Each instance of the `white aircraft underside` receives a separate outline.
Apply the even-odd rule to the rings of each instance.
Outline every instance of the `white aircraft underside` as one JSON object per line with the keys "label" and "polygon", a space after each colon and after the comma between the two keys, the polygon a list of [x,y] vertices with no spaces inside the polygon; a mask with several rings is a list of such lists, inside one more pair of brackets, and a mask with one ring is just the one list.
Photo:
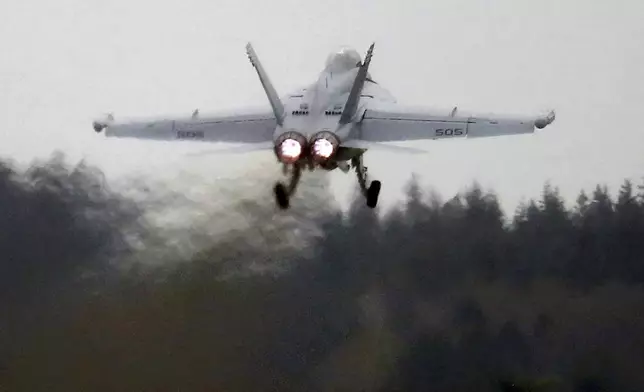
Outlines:
{"label": "white aircraft underside", "polygon": [[93,125],[96,132],[104,131],[107,137],[133,138],[164,141],[177,140],[240,143],[245,146],[236,149],[241,152],[265,149],[274,149],[277,160],[283,164],[286,174],[291,173],[288,185],[278,182],[274,189],[277,205],[282,208],[288,208],[303,169],[341,170],[347,172],[354,167],[368,206],[372,208],[376,206],[381,185],[379,181],[367,181],[366,169],[363,165],[363,153],[369,149],[385,149],[404,152],[425,152],[409,148],[389,145],[384,142],[436,139],[471,138],[534,133],[536,129],[542,129],[555,120],[554,110],[544,117],[537,116],[477,115],[473,113],[463,113],[455,108],[446,110],[408,107],[398,104],[393,96],[370,77],[368,70],[374,45],[370,46],[364,61],[355,50],[348,48],[330,54],[323,70],[316,81],[308,86],[285,96],[279,97],[271,83],[252,46],[248,44],[246,48],[249,59],[256,70],[271,106],[267,109],[240,108],[234,112],[200,115],[197,110],[189,117],[135,119],[128,121],[116,121],[111,114],[105,119],[95,121]]}

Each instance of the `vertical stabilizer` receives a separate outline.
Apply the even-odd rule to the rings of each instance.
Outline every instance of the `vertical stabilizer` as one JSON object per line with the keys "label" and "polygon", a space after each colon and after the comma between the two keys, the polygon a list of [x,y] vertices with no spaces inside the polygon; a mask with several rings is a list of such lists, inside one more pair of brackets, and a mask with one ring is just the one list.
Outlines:
{"label": "vertical stabilizer", "polygon": [[340,118],[339,123],[343,125],[350,123],[356,112],[361,93],[368,74],[368,69],[371,59],[375,43],[372,43],[367,52],[365,59],[358,72],[349,95],[343,111]]}
{"label": "vertical stabilizer", "polygon": [[276,91],[270,81],[266,72],[262,66],[251,44],[249,42],[246,47],[247,54],[251,63],[256,70],[266,94],[275,116],[278,125],[282,126],[285,114],[284,107],[278,96]]}

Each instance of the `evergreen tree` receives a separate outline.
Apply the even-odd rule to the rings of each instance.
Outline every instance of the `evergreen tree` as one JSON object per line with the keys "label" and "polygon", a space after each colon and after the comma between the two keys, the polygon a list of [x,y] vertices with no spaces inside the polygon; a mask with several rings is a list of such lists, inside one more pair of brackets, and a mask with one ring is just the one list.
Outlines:
{"label": "evergreen tree", "polygon": [[579,230],[576,255],[568,274],[576,276],[576,280],[583,285],[597,284],[602,283],[611,278],[615,272],[612,262],[613,246],[612,235],[614,231],[614,204],[609,194],[606,186],[597,185],[594,191],[592,200]]}
{"label": "evergreen tree", "polygon": [[640,206],[644,206],[644,178],[643,176],[642,183],[643,184],[638,185],[638,191],[637,200],[640,205]]}
{"label": "evergreen tree", "polygon": [[524,203],[519,209],[515,215],[513,229],[509,237],[510,246],[509,247],[511,256],[505,271],[509,281],[521,285],[529,282],[536,277],[539,272],[540,266],[541,255],[534,250],[538,248],[540,240],[540,211],[535,201],[531,200],[526,204]]}
{"label": "evergreen tree", "polygon": [[466,237],[460,240],[465,251],[465,265],[461,267],[465,272],[489,279],[493,279],[497,277],[500,268],[507,264],[507,258],[506,235],[504,221],[504,215],[497,197],[492,192],[484,193],[479,184],[475,183],[464,196],[465,204],[465,220],[461,231]]}
{"label": "evergreen tree", "polygon": [[515,219],[518,223],[513,234],[513,246],[515,257],[515,271],[520,281],[530,280],[538,276],[561,276],[567,263],[572,257],[571,245],[574,232],[571,219],[557,188],[554,188],[547,182],[543,189],[542,196],[538,203],[531,200],[527,208]]}
{"label": "evergreen tree", "polygon": [[521,200],[515,210],[513,217],[512,224],[512,228],[515,229],[527,222],[527,214],[528,204],[523,200]]}
{"label": "evergreen tree", "polygon": [[588,210],[590,200],[588,196],[584,190],[581,190],[576,200],[576,204],[573,210],[572,217],[574,225],[577,227],[581,226],[584,218]]}
{"label": "evergreen tree", "polygon": [[620,189],[615,209],[615,228],[613,238],[613,249],[615,250],[613,261],[616,272],[623,280],[633,282],[644,282],[644,247],[642,234],[644,234],[644,213],[638,204],[636,195],[634,195],[632,182],[626,179]]}

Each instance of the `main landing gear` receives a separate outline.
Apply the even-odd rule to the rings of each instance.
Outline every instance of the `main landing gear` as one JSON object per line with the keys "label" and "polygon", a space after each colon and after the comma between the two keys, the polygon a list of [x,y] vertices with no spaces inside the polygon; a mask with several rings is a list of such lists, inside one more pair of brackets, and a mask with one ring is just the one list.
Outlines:
{"label": "main landing gear", "polygon": [[363,163],[362,155],[351,159],[351,165],[355,169],[359,185],[362,192],[366,199],[366,205],[370,208],[375,208],[377,204],[379,195],[381,188],[381,182],[376,180],[372,181],[367,188],[367,167],[364,166]]}
{"label": "main landing gear", "polygon": [[[295,192],[301,176],[302,168],[302,163],[296,163],[291,165],[284,165],[284,173],[287,174],[290,168],[290,180],[288,184],[277,182],[274,187],[274,194],[276,203],[279,208],[284,210],[290,208],[290,198]],[[351,158],[351,167],[355,169],[360,189],[366,200],[366,205],[370,208],[375,208],[378,202],[378,199],[381,188],[381,182],[376,180],[372,181],[367,187],[367,169],[363,164],[362,154],[360,156]],[[348,171],[350,168],[337,166],[343,171]]]}
{"label": "main landing gear", "polygon": [[[288,185],[278,181],[274,187],[274,192],[277,206],[283,209],[288,209],[290,205],[290,198],[295,192],[297,186],[299,182],[301,175],[301,165],[296,163],[291,166],[291,177]],[[287,169],[285,165],[285,172]]]}

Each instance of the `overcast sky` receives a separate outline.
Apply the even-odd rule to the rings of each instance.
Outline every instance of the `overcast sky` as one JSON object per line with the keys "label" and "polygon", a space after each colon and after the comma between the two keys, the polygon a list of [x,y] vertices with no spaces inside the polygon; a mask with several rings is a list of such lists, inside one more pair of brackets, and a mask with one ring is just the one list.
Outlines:
{"label": "overcast sky", "polygon": [[[238,157],[185,158],[182,154],[190,147],[150,142],[107,140],[91,131],[91,120],[109,110],[119,116],[188,114],[197,107],[204,111],[247,106],[267,105],[265,95],[243,48],[250,40],[281,95],[314,80],[329,51],[346,44],[364,54],[370,42],[377,42],[370,70],[375,79],[394,94],[401,104],[446,106],[457,105],[463,109],[483,112],[540,113],[554,107],[558,116],[555,123],[538,134],[503,138],[417,143],[431,152],[423,157],[369,152],[365,159],[371,173],[383,181],[382,202],[389,205],[400,197],[401,186],[415,173],[447,197],[478,179],[485,187],[496,189],[509,210],[523,197],[538,196],[545,181],[549,180],[572,199],[580,189],[604,182],[615,190],[625,177],[639,181],[644,174],[644,127],[640,126],[644,102],[644,3],[640,0],[607,2],[575,0],[503,1],[444,0],[422,1],[223,1],[203,0],[125,1],[60,0],[56,1],[3,0],[0,4],[0,155],[23,163],[61,149],[75,160],[85,157],[114,177],[130,173],[193,171],[212,176],[236,176],[271,159],[260,154]],[[344,200],[355,176],[335,173],[330,176],[337,195]]]}

